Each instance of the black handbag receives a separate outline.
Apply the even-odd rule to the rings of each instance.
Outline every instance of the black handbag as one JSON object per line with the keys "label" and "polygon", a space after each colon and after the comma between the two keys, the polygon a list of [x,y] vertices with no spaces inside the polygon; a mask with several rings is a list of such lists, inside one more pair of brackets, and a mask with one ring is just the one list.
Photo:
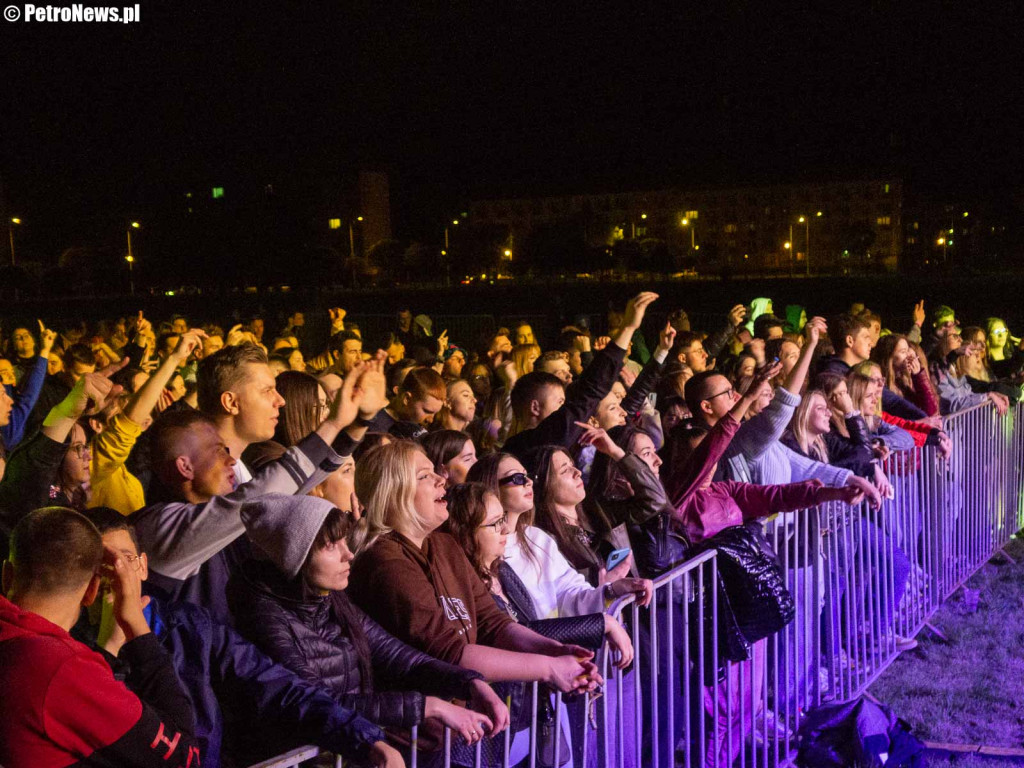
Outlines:
{"label": "black handbag", "polygon": [[714,548],[717,553],[718,570],[739,631],[748,642],[753,643],[783,629],[795,616],[795,606],[792,594],[786,586],[784,576],[776,554],[768,542],[760,524],[755,522],[726,528],[703,542],[701,549]]}

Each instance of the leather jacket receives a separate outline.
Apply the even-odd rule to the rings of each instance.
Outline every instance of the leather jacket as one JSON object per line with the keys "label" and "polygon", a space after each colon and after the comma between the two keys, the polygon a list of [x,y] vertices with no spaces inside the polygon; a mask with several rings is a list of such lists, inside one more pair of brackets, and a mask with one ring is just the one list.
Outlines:
{"label": "leather jacket", "polygon": [[[272,658],[304,678],[324,686],[340,704],[383,726],[411,727],[423,721],[424,695],[468,700],[471,694],[470,683],[482,677],[478,673],[440,661],[411,647],[393,636],[353,604],[343,592],[332,592],[327,595],[309,595],[298,579],[288,581],[272,563],[250,559],[232,578],[228,587],[228,600],[239,631]],[[373,680],[364,680],[360,670],[358,652],[345,625],[339,607],[358,617],[369,648]]]}
{"label": "leather jacket", "polygon": [[688,557],[689,543],[683,535],[672,527],[673,509],[661,481],[643,460],[629,452],[618,464],[619,469],[629,482],[633,492],[632,496],[621,498],[606,497],[601,503],[606,515],[616,524],[625,524],[633,551],[635,565],[642,578],[656,578],[682,562]]}

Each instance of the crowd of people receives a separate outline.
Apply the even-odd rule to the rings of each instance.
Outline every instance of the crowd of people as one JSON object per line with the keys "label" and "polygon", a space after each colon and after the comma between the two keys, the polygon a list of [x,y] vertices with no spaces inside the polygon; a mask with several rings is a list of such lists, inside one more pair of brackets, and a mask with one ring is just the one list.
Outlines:
{"label": "crowd of people", "polygon": [[[655,580],[733,527],[829,501],[878,506],[893,493],[884,462],[892,453],[929,445],[948,455],[944,416],[986,402],[1003,417],[1024,384],[1024,346],[998,317],[962,329],[952,308],[914,305],[911,327],[886,329],[880,316],[859,304],[827,320],[791,306],[779,317],[767,297],[734,306],[716,327],[694,330],[685,312],[646,291],[608,312],[606,334],[571,325],[542,340],[526,322],[472,340],[436,334],[429,317],[402,310],[387,338],[367,338],[341,308],[329,310],[330,335],[316,340],[297,311],[271,336],[262,317],[228,327],[176,316],[156,324],[142,314],[97,322],[5,324],[0,346],[0,549],[5,554],[0,607],[0,764],[7,766],[128,765],[244,765],[308,742],[360,763],[397,768],[407,760],[415,726],[421,762],[435,757],[443,727],[451,728],[454,763],[501,765],[508,731],[513,766],[530,754],[530,722],[540,722],[541,764],[564,767],[592,735],[551,704],[551,691],[568,695],[569,710],[586,709],[605,683],[594,659],[607,646],[615,665],[633,675],[635,631],[605,612],[621,596],[650,604]],[[896,552],[892,620],[914,564],[913,547],[865,521],[858,533],[860,548]],[[703,708],[723,729],[745,715],[709,694]],[[732,762],[735,746],[719,738],[707,758]],[[662,661],[640,657],[636,665],[648,676]],[[759,690],[756,674],[730,684]],[[750,649],[755,659],[767,652],[761,638]]]}

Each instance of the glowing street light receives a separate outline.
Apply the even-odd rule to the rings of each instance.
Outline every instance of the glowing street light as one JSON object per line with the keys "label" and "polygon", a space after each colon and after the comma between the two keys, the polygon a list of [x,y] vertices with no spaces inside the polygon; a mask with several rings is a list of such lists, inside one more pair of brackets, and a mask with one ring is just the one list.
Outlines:
{"label": "glowing street light", "polygon": [[130,295],[134,296],[134,288],[133,265],[135,261],[133,254],[131,234],[133,229],[137,230],[142,227],[138,221],[132,221],[126,231],[127,243],[128,252],[125,259],[129,266]]}
{"label": "glowing street light", "polygon": [[789,250],[791,249],[791,243],[790,241],[786,241],[783,245],[784,249]]}
{"label": "glowing street light", "polygon": [[691,237],[691,250],[697,250],[695,242],[695,226],[691,226],[691,220],[687,217],[683,217],[680,222],[681,226],[689,229]]}
{"label": "glowing street light", "polygon": [[14,217],[10,219],[9,226],[9,234],[10,252],[11,266],[14,267],[16,263],[15,258],[14,225],[21,225],[22,221],[19,217]]}

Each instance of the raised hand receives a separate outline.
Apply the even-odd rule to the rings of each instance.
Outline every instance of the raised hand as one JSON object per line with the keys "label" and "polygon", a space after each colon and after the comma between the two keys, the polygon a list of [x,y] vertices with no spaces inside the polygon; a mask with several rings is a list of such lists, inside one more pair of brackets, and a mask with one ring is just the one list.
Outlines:
{"label": "raised hand", "polygon": [[584,431],[579,440],[579,445],[593,445],[597,451],[606,455],[617,461],[622,459],[625,455],[624,451],[614,442],[603,428],[593,426],[583,422],[575,422],[576,426],[581,427]]}
{"label": "raised hand", "polygon": [[239,323],[233,326],[229,329],[225,343],[226,346],[238,346],[245,342],[245,333],[242,329],[243,325]]}
{"label": "raised hand", "polygon": [[913,311],[913,323],[918,326],[922,326],[926,318],[924,306],[924,300],[920,300],[915,305]]}
{"label": "raised hand", "polygon": [[666,322],[665,327],[659,332],[659,343],[656,352],[660,350],[667,352],[671,351],[677,334],[676,329],[672,326],[670,322]]}
{"label": "raised hand", "polygon": [[346,316],[346,310],[339,307],[328,308],[329,317],[331,325],[331,330],[332,334],[344,330],[344,319]]}
{"label": "raised hand", "polygon": [[40,348],[40,356],[47,357],[52,348],[56,338],[56,332],[50,329],[46,328],[42,320],[37,320],[39,326]]}
{"label": "raised hand", "polygon": [[727,316],[727,320],[733,328],[739,327],[745,319],[747,315],[747,309],[745,305],[741,304],[736,304],[729,312]]}
{"label": "raised hand", "polygon": [[660,296],[656,293],[652,292],[641,292],[627,303],[624,316],[624,329],[631,329],[634,331],[641,327],[648,306]]}
{"label": "raised hand", "polygon": [[197,349],[201,348],[202,341],[207,338],[206,332],[198,328],[193,328],[181,335],[172,355],[178,361],[183,362],[187,360]]}
{"label": "raised hand", "polygon": [[447,328],[437,337],[438,356],[441,356],[448,349],[449,343],[449,338]]}
{"label": "raised hand", "polygon": [[594,351],[600,351],[604,349],[611,341],[610,337],[606,336],[599,336],[593,343],[593,347]]}
{"label": "raised hand", "polygon": [[372,419],[376,414],[388,404],[386,381],[384,370],[387,359],[387,353],[382,350],[378,350],[375,356],[361,365],[361,371],[356,382],[356,388],[361,395],[358,411],[360,418],[366,420]]}
{"label": "raised hand", "polygon": [[807,341],[812,344],[817,344],[821,335],[827,333],[827,324],[824,318],[816,316],[807,321],[804,331]]}

